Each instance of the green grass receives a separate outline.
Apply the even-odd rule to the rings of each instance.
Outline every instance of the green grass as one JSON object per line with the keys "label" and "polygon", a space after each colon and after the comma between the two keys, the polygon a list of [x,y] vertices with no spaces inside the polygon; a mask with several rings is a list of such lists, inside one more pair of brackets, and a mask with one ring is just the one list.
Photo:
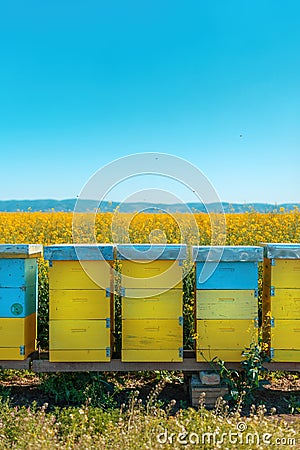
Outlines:
{"label": "green grass", "polygon": [[[155,394],[149,397],[147,404],[143,406],[136,391],[127,406],[123,405],[120,409],[106,410],[86,404],[80,408],[70,407],[47,411],[47,404],[39,408],[34,404],[29,408],[11,406],[9,400],[0,400],[0,449],[7,449],[66,449],[101,449],[127,450],[144,449],[221,448],[235,449],[268,448],[272,445],[278,448],[292,448],[300,433],[300,421],[289,423],[274,417],[266,416],[264,407],[253,408],[249,417],[241,417],[239,410],[230,413],[224,401],[220,400],[214,411],[208,411],[202,407],[197,410],[191,408],[179,410],[175,415],[171,414],[175,403],[171,402],[164,410],[156,404]],[[254,445],[249,445],[249,440],[253,439]],[[202,445],[195,446],[197,442]]]}

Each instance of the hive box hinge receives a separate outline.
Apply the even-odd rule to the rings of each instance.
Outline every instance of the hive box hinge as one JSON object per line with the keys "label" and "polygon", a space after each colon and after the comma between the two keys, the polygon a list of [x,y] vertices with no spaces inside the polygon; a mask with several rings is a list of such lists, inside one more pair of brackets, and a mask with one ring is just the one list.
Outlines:
{"label": "hive box hinge", "polygon": [[111,319],[110,318],[106,318],[106,328],[110,328],[111,324]]}
{"label": "hive box hinge", "polygon": [[270,320],[270,324],[271,328],[274,328],[275,326],[275,319],[272,317]]}
{"label": "hive box hinge", "polygon": [[20,347],[20,355],[24,356],[25,354],[25,347],[26,346],[22,345]]}
{"label": "hive box hinge", "polygon": [[181,346],[179,349],[179,357],[182,358],[183,358],[183,349]]}
{"label": "hive box hinge", "polygon": [[274,348],[270,348],[270,358],[273,359],[274,357]]}
{"label": "hive box hinge", "polygon": [[257,298],[258,296],[258,289],[255,289],[254,292],[254,297]]}
{"label": "hive box hinge", "polygon": [[106,297],[110,297],[111,292],[110,289],[111,288],[106,288]]}
{"label": "hive box hinge", "polygon": [[111,351],[110,347],[106,347],[106,357],[110,357],[111,355]]}
{"label": "hive box hinge", "polygon": [[273,286],[271,286],[270,291],[270,296],[275,296],[275,287]]}
{"label": "hive box hinge", "polygon": [[255,328],[259,328],[259,320],[257,316],[254,320],[254,326]]}
{"label": "hive box hinge", "polygon": [[179,325],[182,326],[183,326],[183,318],[181,315],[179,318]]}

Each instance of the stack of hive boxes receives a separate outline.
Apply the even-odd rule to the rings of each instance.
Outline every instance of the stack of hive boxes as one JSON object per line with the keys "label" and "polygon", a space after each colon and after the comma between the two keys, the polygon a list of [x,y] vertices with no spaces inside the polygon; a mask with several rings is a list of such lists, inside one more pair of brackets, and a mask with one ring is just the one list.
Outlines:
{"label": "stack of hive boxes", "polygon": [[49,359],[53,362],[66,361],[64,362],[89,361],[93,362],[102,361],[110,361],[112,350],[113,307],[113,281],[111,264],[114,258],[114,249],[112,245],[98,245],[57,245],[45,247],[45,259],[49,260]]}
{"label": "stack of hive boxes", "polygon": [[23,360],[31,353],[35,350],[36,336],[37,287],[37,258],[42,256],[42,245],[14,244],[0,244],[0,359],[5,360]]}
{"label": "stack of hive boxes", "polygon": [[150,362],[171,361],[183,361],[183,304],[182,299],[183,293],[182,289],[183,267],[182,262],[186,257],[186,247],[179,245],[124,245],[117,245],[117,258],[122,262],[122,280],[121,284],[122,304],[122,361],[146,361]]}
{"label": "stack of hive boxes", "polygon": [[289,361],[300,362],[300,244],[265,244],[264,252],[264,276],[263,299],[263,333],[265,342],[267,342],[271,357],[274,361],[281,362]]}
{"label": "stack of hive boxes", "polygon": [[210,361],[216,356],[225,361],[240,361],[242,351],[250,345],[252,341],[257,341],[258,321],[258,264],[263,258],[262,248],[258,247],[193,247],[193,257],[196,267],[196,356],[197,361]]}

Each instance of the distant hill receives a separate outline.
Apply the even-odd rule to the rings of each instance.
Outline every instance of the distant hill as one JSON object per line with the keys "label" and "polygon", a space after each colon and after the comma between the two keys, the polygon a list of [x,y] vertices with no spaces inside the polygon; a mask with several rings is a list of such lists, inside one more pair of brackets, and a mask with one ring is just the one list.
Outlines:
{"label": "distant hill", "polygon": [[[181,212],[187,212],[188,208],[193,212],[207,212],[203,204],[199,203],[175,204],[130,203],[122,203],[121,205],[117,202],[112,202],[102,201],[99,210],[102,212],[114,212],[118,207],[120,212],[130,212],[143,211],[149,213],[157,213],[164,212],[168,213]],[[39,211],[46,212],[52,211],[63,212],[73,212],[76,203],[76,199],[66,199],[62,200],[46,199],[39,199],[35,200],[0,200],[0,211],[4,212],[31,211],[35,212]],[[295,207],[300,209],[300,203],[294,204],[284,203],[286,204],[271,204],[263,203],[243,204],[222,202],[225,213],[239,213],[253,211],[262,213],[269,212],[279,212],[281,207],[286,211],[290,211],[295,209]],[[80,202],[82,212],[94,211],[95,205],[95,201],[86,200]],[[220,205],[211,203],[208,207],[210,212],[220,212]]]}

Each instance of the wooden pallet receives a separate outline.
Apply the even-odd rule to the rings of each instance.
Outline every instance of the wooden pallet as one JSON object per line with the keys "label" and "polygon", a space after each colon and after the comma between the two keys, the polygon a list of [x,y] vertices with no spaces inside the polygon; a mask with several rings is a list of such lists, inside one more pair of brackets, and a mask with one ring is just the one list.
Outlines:
{"label": "wooden pallet", "polygon": [[213,408],[215,405],[218,398],[223,396],[228,393],[228,389],[226,386],[219,384],[213,386],[211,385],[202,384],[198,374],[193,374],[190,379],[189,388],[191,402],[193,407],[197,407],[201,405],[206,407]]}

